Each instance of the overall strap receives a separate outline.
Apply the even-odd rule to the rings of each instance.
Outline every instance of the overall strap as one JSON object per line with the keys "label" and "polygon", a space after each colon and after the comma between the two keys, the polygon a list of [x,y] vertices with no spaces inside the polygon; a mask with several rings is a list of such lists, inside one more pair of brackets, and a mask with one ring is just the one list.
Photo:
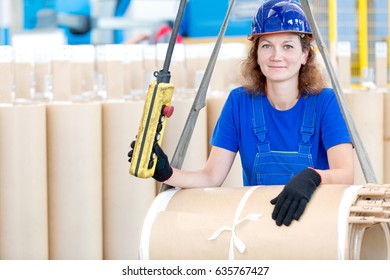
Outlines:
{"label": "overall strap", "polygon": [[306,98],[308,99],[306,104],[305,109],[302,126],[301,127],[300,132],[302,136],[302,139],[300,144],[299,145],[299,152],[302,153],[306,154],[310,154],[310,150],[312,146],[310,142],[310,138],[314,133],[315,129],[316,113],[316,104],[318,96],[316,95],[311,95],[311,94]]}
{"label": "overall strap", "polygon": [[270,144],[268,140],[266,138],[266,133],[268,132],[267,127],[265,122],[263,106],[263,100],[264,96],[256,96],[252,97],[252,102],[253,120],[252,118],[254,133],[256,137],[257,137],[259,141],[257,145],[258,151],[263,153],[264,152],[270,152]]}

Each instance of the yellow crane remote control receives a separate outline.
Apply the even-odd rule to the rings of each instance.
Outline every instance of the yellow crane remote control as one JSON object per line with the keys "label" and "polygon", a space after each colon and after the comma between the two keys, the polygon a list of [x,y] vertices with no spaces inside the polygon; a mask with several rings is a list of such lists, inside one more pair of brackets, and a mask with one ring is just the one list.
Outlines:
{"label": "yellow crane remote control", "polygon": [[166,123],[166,119],[172,115],[174,108],[170,105],[174,89],[174,87],[170,82],[171,75],[169,69],[170,64],[177,37],[186,5],[188,0],[180,0],[178,11],[172,30],[164,62],[163,69],[154,73],[156,80],[152,81],[149,86],[144,106],[143,113],[136,140],[131,143],[132,150],[129,153],[130,168],[129,173],[137,177],[144,178],[150,178],[154,174],[157,162],[157,157],[153,150],[154,145],[157,143],[161,145]]}
{"label": "yellow crane remote control", "polygon": [[153,147],[156,142],[161,145],[162,140],[165,129],[166,120],[172,115],[174,108],[170,105],[174,89],[173,85],[169,83],[165,83],[161,82],[157,84],[157,81],[152,81],[149,87],[144,106],[143,113],[137,136],[135,142],[132,143],[132,149],[130,169],[129,173],[137,177],[144,178],[148,178],[153,176],[155,170],[157,159],[156,155],[153,152]]}

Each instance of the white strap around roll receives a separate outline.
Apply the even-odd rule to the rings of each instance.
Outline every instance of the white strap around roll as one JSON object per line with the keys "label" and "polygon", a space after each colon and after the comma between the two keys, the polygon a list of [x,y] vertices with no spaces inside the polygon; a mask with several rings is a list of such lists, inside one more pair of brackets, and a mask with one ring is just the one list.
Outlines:
{"label": "white strap around roll", "polygon": [[149,210],[145,218],[143,227],[140,239],[140,244],[139,255],[141,260],[150,260],[149,247],[149,242],[153,224],[155,220],[158,213],[164,211],[172,198],[179,189],[175,187],[174,189],[170,189],[161,193],[156,197]]}
{"label": "white strap around roll", "polygon": [[237,208],[233,222],[233,224],[231,227],[225,226],[219,229],[212,234],[208,239],[209,241],[214,240],[219,237],[220,234],[225,231],[231,231],[232,235],[230,240],[229,253],[229,260],[234,260],[234,247],[241,253],[245,253],[246,246],[242,240],[237,236],[235,230],[242,222],[247,221],[258,221],[262,215],[260,213],[256,214],[249,214],[242,219],[239,219],[244,208],[248,200],[251,195],[258,187],[251,187],[245,194],[242,198]]}

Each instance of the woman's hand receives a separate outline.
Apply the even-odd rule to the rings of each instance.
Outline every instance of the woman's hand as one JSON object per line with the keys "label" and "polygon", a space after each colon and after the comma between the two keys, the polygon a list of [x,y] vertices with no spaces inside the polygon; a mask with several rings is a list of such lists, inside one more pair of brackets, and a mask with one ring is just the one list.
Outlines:
{"label": "woman's hand", "polygon": [[287,183],[282,191],[278,196],[271,200],[271,204],[276,206],[273,211],[272,216],[278,226],[284,225],[289,226],[293,219],[299,220],[305,209],[312,195],[321,182],[321,176],[314,169],[308,168],[297,174]]}

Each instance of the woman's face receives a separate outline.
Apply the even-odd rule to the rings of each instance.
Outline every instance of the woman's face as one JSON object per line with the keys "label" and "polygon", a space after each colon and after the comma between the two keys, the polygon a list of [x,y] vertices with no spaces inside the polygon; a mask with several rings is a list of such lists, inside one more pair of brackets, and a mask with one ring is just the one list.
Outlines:
{"label": "woman's face", "polygon": [[257,53],[258,57],[257,61],[260,67],[262,72],[267,79],[267,82],[280,82],[291,81],[298,82],[298,76],[301,65],[306,63],[308,54],[308,51],[303,51],[302,49],[301,40],[297,34],[291,33],[276,33],[274,34],[270,34],[264,35],[259,38],[259,43]]}

